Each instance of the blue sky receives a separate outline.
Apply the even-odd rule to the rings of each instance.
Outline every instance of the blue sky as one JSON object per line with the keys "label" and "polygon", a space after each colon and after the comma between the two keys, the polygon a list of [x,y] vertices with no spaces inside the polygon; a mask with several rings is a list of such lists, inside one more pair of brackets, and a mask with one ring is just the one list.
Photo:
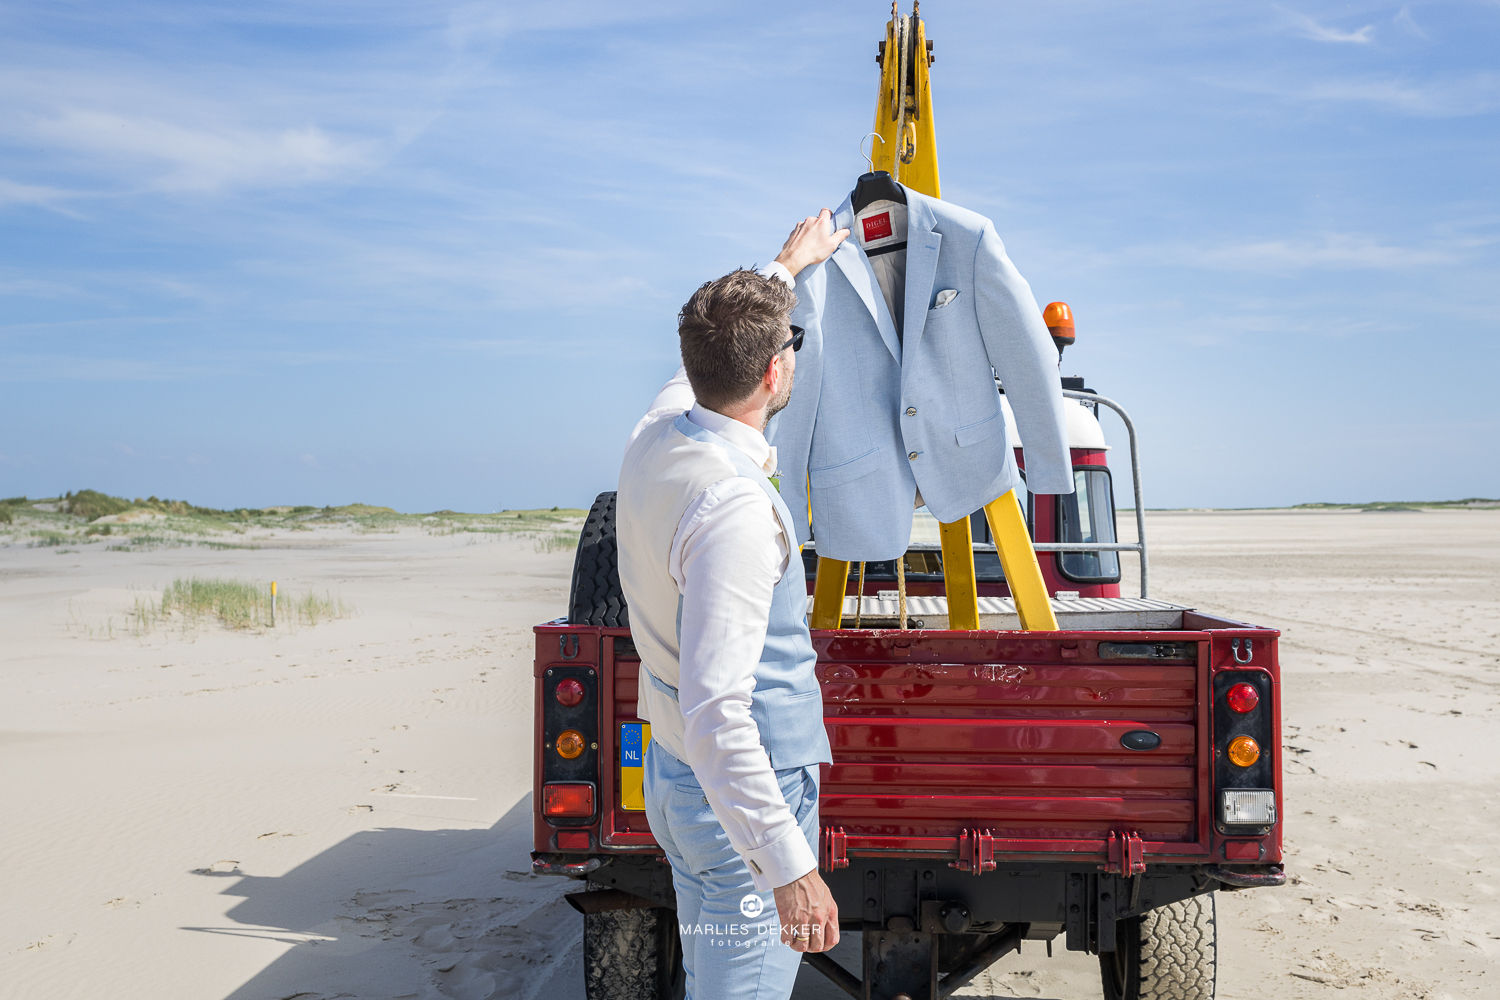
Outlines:
{"label": "blue sky", "polygon": [[[675,311],[703,279],[772,257],[795,218],[840,201],[863,166],[857,147],[873,116],[883,3],[711,4],[697,3],[53,2],[0,5],[0,496],[89,488],[223,506],[367,502],[414,510],[584,505],[615,482],[624,435],[675,365]],[[1129,407],[1142,432],[1147,506],[1222,506],[1500,495],[1500,420],[1491,401],[1500,353],[1500,3],[1010,3],[928,0],[938,141],[945,197],[990,216],[1039,300],[1072,303],[1079,337],[1063,368]]]}

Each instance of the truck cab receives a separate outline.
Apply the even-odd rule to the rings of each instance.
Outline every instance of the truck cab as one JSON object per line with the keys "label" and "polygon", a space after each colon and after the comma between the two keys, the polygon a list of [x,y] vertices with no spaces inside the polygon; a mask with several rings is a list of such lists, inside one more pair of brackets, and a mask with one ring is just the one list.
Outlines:
{"label": "truck cab", "polygon": [[[1076,397],[1097,395],[1085,387],[1083,377],[1062,378],[1063,390],[1074,395],[1066,407],[1068,442],[1073,466],[1075,493],[1068,495],[1038,497],[1025,491],[1023,443],[1011,408],[1000,385],[1007,440],[1015,442],[1016,461],[1024,480],[1017,492],[1034,543],[1117,543],[1112,473],[1106,457],[1110,449],[1098,417],[1099,403]],[[1048,552],[1038,561],[1049,594],[1081,598],[1120,597],[1121,564],[1118,550],[1076,550]],[[939,521],[923,507],[915,511],[912,535],[903,565],[907,594],[914,597],[940,597],[945,594]],[[982,511],[970,515],[978,593],[982,597],[1010,597],[1010,593],[987,519]],[[848,593],[876,598],[895,589],[897,577],[894,561],[865,563],[863,589],[859,586],[857,564],[850,568]],[[801,550],[809,591],[812,595],[818,567],[816,537]]]}

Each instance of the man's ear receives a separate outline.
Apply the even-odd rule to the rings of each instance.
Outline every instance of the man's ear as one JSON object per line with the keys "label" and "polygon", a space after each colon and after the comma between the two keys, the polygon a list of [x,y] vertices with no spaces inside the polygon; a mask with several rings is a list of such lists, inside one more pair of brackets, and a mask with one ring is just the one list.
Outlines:
{"label": "man's ear", "polygon": [[768,362],[766,371],[763,377],[763,385],[768,391],[775,392],[779,382],[779,378],[785,375],[778,362],[781,355],[777,354]]}

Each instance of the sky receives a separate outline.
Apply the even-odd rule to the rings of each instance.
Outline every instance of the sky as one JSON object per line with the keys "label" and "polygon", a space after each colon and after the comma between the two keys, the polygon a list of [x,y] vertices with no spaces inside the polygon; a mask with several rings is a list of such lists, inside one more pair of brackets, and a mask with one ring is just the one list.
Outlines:
{"label": "sky", "polygon": [[[88,489],[227,507],[364,502],[411,511],[585,506],[615,483],[626,434],[677,364],[675,313],[697,285],[736,267],[769,262],[796,219],[842,201],[860,172],[879,82],[875,54],[890,8],[878,1],[774,4],[567,2],[48,2],[0,4],[0,497]],[[1062,368],[1127,407],[1138,427],[1147,507],[1222,507],[1500,496],[1500,421],[1493,403],[1500,348],[1500,3],[928,2],[925,7],[944,198],[989,216],[1039,302],[1070,302],[1079,335]]]}

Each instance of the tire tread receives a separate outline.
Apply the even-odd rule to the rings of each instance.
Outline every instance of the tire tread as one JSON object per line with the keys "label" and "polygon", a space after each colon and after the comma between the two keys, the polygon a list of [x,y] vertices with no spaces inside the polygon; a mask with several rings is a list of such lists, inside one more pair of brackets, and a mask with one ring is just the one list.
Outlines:
{"label": "tire tread", "polygon": [[618,570],[618,549],[616,533],[616,491],[607,491],[598,495],[591,508],[580,536],[571,583],[568,619],[568,624],[616,627],[629,627],[628,608],[620,586]]}

